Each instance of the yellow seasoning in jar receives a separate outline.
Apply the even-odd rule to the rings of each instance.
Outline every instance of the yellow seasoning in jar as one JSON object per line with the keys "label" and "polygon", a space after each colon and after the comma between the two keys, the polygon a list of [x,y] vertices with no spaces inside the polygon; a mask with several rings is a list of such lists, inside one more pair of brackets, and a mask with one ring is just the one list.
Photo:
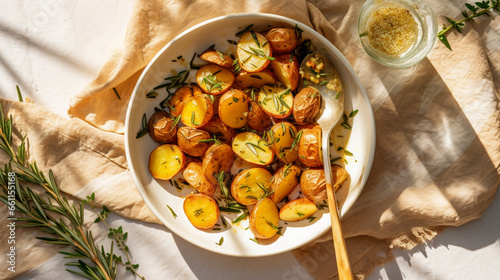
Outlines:
{"label": "yellow seasoning in jar", "polygon": [[370,44],[371,48],[386,56],[400,56],[410,49],[413,44],[417,41],[419,29],[418,28],[419,26],[415,18],[409,10],[409,9],[393,2],[381,5],[370,14],[366,21],[366,30],[364,35],[367,36],[368,42]]}

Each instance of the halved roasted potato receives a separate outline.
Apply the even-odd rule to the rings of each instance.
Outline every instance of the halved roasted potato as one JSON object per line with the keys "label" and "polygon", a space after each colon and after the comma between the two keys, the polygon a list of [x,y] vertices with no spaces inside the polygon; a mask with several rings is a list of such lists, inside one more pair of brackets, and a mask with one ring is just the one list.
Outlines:
{"label": "halved roasted potato", "polygon": [[186,197],[183,204],[183,208],[186,215],[191,224],[197,228],[202,229],[208,229],[212,227],[216,224],[219,219],[220,212],[216,201],[212,197],[199,193],[191,194]]}
{"label": "halved roasted potato", "polygon": [[217,65],[213,64],[209,64],[201,67],[196,74],[196,81],[200,88],[206,93],[214,95],[218,95],[223,93],[230,89],[234,83],[235,77],[234,73],[230,70],[224,67]]}
{"label": "halved roasted potato", "polygon": [[298,146],[298,153],[299,159],[305,166],[312,167],[318,167],[323,165],[322,151],[321,138],[321,129],[318,125],[310,128],[306,128],[302,129],[301,137]]}
{"label": "halved roasted potato", "polygon": [[250,229],[256,238],[264,239],[268,239],[274,236],[279,230],[279,215],[278,210],[274,202],[269,198],[267,197],[260,200],[255,206],[252,211],[250,215]]}
{"label": "halved roasted potato", "polygon": [[277,80],[273,72],[268,69],[263,69],[262,71],[256,72],[248,72],[243,70],[239,72],[235,79],[235,85],[239,88],[243,89],[251,87],[255,88],[259,88],[265,85],[271,85],[275,84]]}
{"label": "halved roasted potato", "polygon": [[171,118],[167,112],[163,111],[156,111],[150,118],[148,122],[148,130],[149,134],[154,141],[162,144],[175,142],[177,130],[177,125],[175,125],[175,121]]}
{"label": "halved roasted potato", "polygon": [[206,179],[203,172],[203,168],[201,162],[197,161],[194,161],[189,163],[183,172],[183,176],[185,180],[189,183],[189,185],[196,189],[200,193],[202,193],[209,196],[213,196],[216,190],[217,185],[213,184]]}
{"label": "halved roasted potato", "polygon": [[292,112],[293,104],[293,96],[290,89],[283,86],[269,86],[265,85],[267,86],[262,87],[258,95],[258,102],[262,109],[269,115],[276,118],[285,118],[289,116]]}
{"label": "halved roasted potato", "polygon": [[[308,198],[318,204],[322,203],[327,198],[325,176],[324,169],[311,168],[304,171],[303,172],[300,179],[300,184],[302,193]],[[335,191],[337,191],[348,178],[349,176],[348,172],[343,168],[334,164],[332,167],[332,184]]]}
{"label": "halved roasted potato", "polygon": [[206,61],[226,68],[231,69],[233,64],[233,59],[229,56],[221,52],[214,49],[208,49],[199,55],[200,58]]}
{"label": "halved roasted potato", "polygon": [[290,54],[283,54],[275,56],[274,60],[271,61],[268,68],[271,69],[281,83],[292,90],[295,90],[298,86],[299,81],[300,77],[299,68],[299,64],[297,60],[294,55]]}
{"label": "halved roasted potato", "polygon": [[219,117],[223,123],[232,128],[239,128],[243,127],[247,124],[248,106],[248,98],[246,94],[242,91],[237,89],[232,89],[224,94],[219,101]]}
{"label": "halved roasted potato", "polygon": [[234,199],[241,204],[246,205],[252,205],[256,203],[260,199],[270,190],[271,173],[265,169],[256,167],[258,168],[253,168],[247,169],[239,173],[234,179],[231,185],[231,193]]}
{"label": "halved roasted potato", "polygon": [[178,129],[177,138],[177,143],[180,148],[187,154],[194,157],[200,157],[204,155],[207,150],[213,142],[211,142],[206,140],[212,139],[211,135],[207,132],[203,130],[191,127],[185,126]]}
{"label": "halved roasted potato", "polygon": [[279,213],[279,219],[286,221],[290,221],[290,222],[303,220],[311,216],[316,213],[318,209],[316,203],[307,198],[299,198],[289,202],[282,207]]}
{"label": "halved roasted potato", "polygon": [[177,145],[169,144],[165,144],[160,146],[159,146],[152,151],[149,158],[149,165],[148,167],[153,177],[157,179],[164,180],[168,180],[172,178],[184,168],[185,164],[185,156],[181,149]]}
{"label": "halved roasted potato", "polygon": [[181,86],[183,87],[178,88],[174,94],[168,101],[168,105],[170,114],[175,117],[181,115],[185,102],[191,97],[197,95],[201,95],[202,93],[201,89],[195,84],[190,84],[192,85]]}
{"label": "halved roasted potato", "polygon": [[202,164],[204,176],[208,179],[207,180],[213,184],[218,184],[217,177],[221,172],[229,173],[229,172],[234,161],[234,153],[230,146],[225,144],[219,144],[215,143],[206,152],[203,158],[203,162]]}
{"label": "halved roasted potato", "polygon": [[292,192],[299,183],[301,171],[299,167],[289,164],[281,167],[275,172],[272,180],[270,186],[272,194],[269,196],[274,203],[278,203],[282,200],[291,192]]}
{"label": "halved roasted potato", "polygon": [[272,58],[272,50],[266,38],[261,34],[257,32],[251,31],[243,34],[237,44],[237,54],[239,63],[242,69],[248,72],[257,72],[261,71],[267,67]]}
{"label": "halved roasted potato", "polygon": [[288,53],[292,51],[296,48],[298,44],[298,40],[297,35],[294,29],[288,28],[272,28],[266,35],[266,39],[268,40],[271,47],[274,53]]}
{"label": "halved roasted potato", "polygon": [[233,138],[236,134],[234,130],[223,123],[218,115],[214,115],[209,122],[202,127],[202,129],[210,133],[216,137],[217,139],[226,144],[231,144]]}
{"label": "halved roasted potato", "polygon": [[313,122],[316,116],[319,111],[321,103],[320,94],[316,88],[312,87],[306,87],[299,92],[294,98],[293,111],[293,116],[295,120],[299,125],[303,125],[308,124]]}
{"label": "halved roasted potato", "polygon": [[253,132],[243,132],[235,136],[232,144],[232,148],[235,154],[236,154],[246,161],[252,163],[259,165],[267,165],[273,161],[274,155],[271,149],[267,145],[265,141],[257,134]]}
{"label": "halved roasted potato", "polygon": [[271,117],[262,109],[256,101],[250,101],[249,105],[249,109],[247,117],[247,123],[249,127],[257,131],[259,131],[263,130],[267,128],[271,125],[272,121]]}
{"label": "halved roasted potato", "polygon": [[271,128],[271,135],[272,143],[271,147],[274,152],[278,157],[280,161],[287,164],[295,161],[298,157],[298,145],[300,136],[297,132],[297,130],[294,125],[288,122],[280,122],[275,124]]}
{"label": "halved roasted potato", "polygon": [[207,95],[203,94],[201,95],[196,95],[189,98],[185,101],[181,116],[181,122],[185,125],[191,127],[201,127],[205,125],[211,119],[214,114],[213,104],[210,98]]}

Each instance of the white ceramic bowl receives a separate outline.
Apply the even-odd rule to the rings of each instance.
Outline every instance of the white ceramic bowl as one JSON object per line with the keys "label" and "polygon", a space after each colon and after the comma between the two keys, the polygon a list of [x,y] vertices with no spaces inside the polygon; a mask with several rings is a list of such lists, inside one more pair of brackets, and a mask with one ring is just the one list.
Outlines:
{"label": "white ceramic bowl", "polygon": [[[289,251],[310,242],[330,229],[331,225],[328,208],[315,214],[317,218],[311,222],[307,220],[286,225],[280,222],[283,227],[282,236],[257,244],[249,239],[254,237],[248,228],[248,219],[237,225],[231,225],[230,220],[236,218],[235,214],[227,217],[228,228],[220,227],[221,231],[199,230],[193,227],[185,216],[182,209],[183,197],[195,189],[186,186],[181,192],[166,182],[155,180],[148,171],[148,160],[150,152],[158,145],[148,136],[136,139],[137,132],[141,130],[143,113],[149,118],[166,94],[164,88],[157,91],[161,94],[155,99],[146,98],[146,94],[163,82],[163,79],[171,75],[172,70],[181,71],[187,68],[194,52],[199,53],[214,43],[217,50],[226,51],[235,47],[226,40],[238,40],[235,34],[247,25],[254,24],[252,30],[263,31],[273,27],[291,27],[298,26],[303,32],[302,37],[311,39],[317,49],[331,58],[345,84],[346,108],[347,114],[356,108],[359,112],[353,119],[349,142],[345,148],[354,154],[345,166],[350,174],[351,178],[338,194],[343,203],[341,215],[345,214],[352,206],[360,194],[367,179],[373,159],[375,144],[375,127],[372,109],[365,90],[353,69],[344,56],[327,40],[311,28],[297,21],[277,15],[260,14],[234,14],[211,19],[186,30],[170,42],[156,55],[143,72],[134,90],[127,113],[125,139],[126,152],[130,170],[139,191],[146,203],[159,219],[173,232],[188,241],[202,248],[225,255],[252,257],[270,255]],[[177,58],[183,56],[186,61],[182,64]],[[222,236],[225,240],[221,245],[217,245]],[[190,78],[191,82],[196,71],[192,70]],[[166,204],[177,214],[176,219]]]}

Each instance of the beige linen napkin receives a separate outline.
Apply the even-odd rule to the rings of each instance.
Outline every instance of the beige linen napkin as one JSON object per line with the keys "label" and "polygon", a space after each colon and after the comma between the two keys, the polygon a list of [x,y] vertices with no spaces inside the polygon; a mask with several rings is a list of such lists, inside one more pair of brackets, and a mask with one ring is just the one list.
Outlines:
{"label": "beige linen napkin", "polygon": [[[207,19],[231,13],[250,12],[262,12],[278,14],[298,20],[316,29],[339,48],[355,68],[367,90],[374,110],[377,129],[377,142],[375,158],[368,182],[359,199],[342,221],[354,272],[358,279],[364,278],[375,266],[391,260],[390,250],[395,247],[410,248],[435,236],[443,227],[460,225],[481,216],[494,197],[499,182],[500,146],[500,118],[497,97],[500,84],[500,41],[485,41],[474,28],[483,33],[487,25],[498,30],[500,23],[498,18],[490,22],[482,21],[472,27],[468,25],[462,35],[452,34],[449,39],[455,51],[451,52],[439,44],[426,59],[416,66],[408,69],[390,69],[373,62],[362,50],[356,38],[356,18],[363,1],[252,1],[235,1],[229,4],[221,1],[154,1],[138,0],[122,48],[116,50],[102,68],[97,78],[75,97],[68,112],[75,120],[69,121],[50,115],[59,121],[51,122],[44,118],[45,110],[34,105],[3,102],[10,110],[16,124],[20,123],[19,133],[29,133],[32,158],[37,160],[44,169],[53,168],[56,174],[62,174],[60,185],[66,193],[82,198],[94,191],[101,204],[126,217],[153,222],[158,222],[145,206],[134,187],[124,156],[123,137],[110,132],[123,133],[126,106],[141,71],[161,47],[183,30]],[[319,279],[336,277],[335,259],[330,234],[328,233],[315,242],[293,252],[309,272]],[[128,194],[131,200],[105,195],[117,191]],[[23,115],[38,116],[36,123]],[[98,176],[103,176],[108,184],[101,183]],[[442,4],[450,4],[446,1],[438,1],[435,8]],[[119,92],[121,99],[116,98],[113,87]],[[119,184],[109,178],[123,178]],[[86,125],[78,119],[84,120],[97,128]],[[80,164],[82,157],[87,164]]]}

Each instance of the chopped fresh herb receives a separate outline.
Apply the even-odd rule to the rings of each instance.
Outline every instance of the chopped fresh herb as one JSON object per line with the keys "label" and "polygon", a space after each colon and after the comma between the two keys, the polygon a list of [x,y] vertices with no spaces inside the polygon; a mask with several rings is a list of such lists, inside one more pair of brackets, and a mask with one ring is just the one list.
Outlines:
{"label": "chopped fresh herb", "polygon": [[349,156],[353,156],[353,153],[347,150],[344,150],[344,153]]}
{"label": "chopped fresh herb", "polygon": [[248,31],[253,25],[254,24],[251,24],[245,27],[240,31],[235,34],[236,37],[239,37]]}
{"label": "chopped fresh herb", "polygon": [[170,211],[174,218],[177,218],[177,215],[169,205],[166,205]]}
{"label": "chopped fresh herb", "polygon": [[158,93],[154,91],[150,91],[152,92],[149,92],[146,94],[146,98],[156,98],[158,95]]}
{"label": "chopped fresh herb", "polygon": [[203,208],[200,208],[194,211],[194,216],[197,217],[201,215],[204,211],[203,212]]}
{"label": "chopped fresh herb", "polygon": [[116,88],[113,87],[113,90],[115,94],[118,98],[120,101],[121,99],[121,98],[116,89]]}
{"label": "chopped fresh herb", "polygon": [[239,216],[234,220],[233,219],[232,223],[235,224],[244,219],[248,216],[249,212],[247,211],[244,212],[244,213]]}
{"label": "chopped fresh herb", "polygon": [[249,240],[250,240],[260,245],[260,244],[257,240],[253,238],[249,238]]}
{"label": "chopped fresh herb", "polygon": [[313,216],[311,216],[306,219],[310,222],[311,222],[315,220],[317,218]]}
{"label": "chopped fresh herb", "polygon": [[254,31],[251,31],[251,34],[256,44],[259,48],[261,47],[256,34]]}
{"label": "chopped fresh herb", "polygon": [[357,109],[353,111],[349,114],[350,119],[351,117],[352,119],[355,115],[356,117],[356,113],[357,114],[359,110]]}
{"label": "chopped fresh herb", "polygon": [[239,101],[239,99],[235,97],[232,98],[232,99],[235,103]]}
{"label": "chopped fresh herb", "polygon": [[221,237],[218,243],[214,243],[217,245],[221,246],[222,245],[224,241],[224,237]]}
{"label": "chopped fresh herb", "polygon": [[146,114],[143,114],[142,121],[142,129],[137,133],[136,138],[137,139],[142,137],[148,133],[147,121]]}
{"label": "chopped fresh herb", "polygon": [[177,116],[174,120],[174,121],[170,130],[173,130],[177,125],[181,117],[181,115]]}

